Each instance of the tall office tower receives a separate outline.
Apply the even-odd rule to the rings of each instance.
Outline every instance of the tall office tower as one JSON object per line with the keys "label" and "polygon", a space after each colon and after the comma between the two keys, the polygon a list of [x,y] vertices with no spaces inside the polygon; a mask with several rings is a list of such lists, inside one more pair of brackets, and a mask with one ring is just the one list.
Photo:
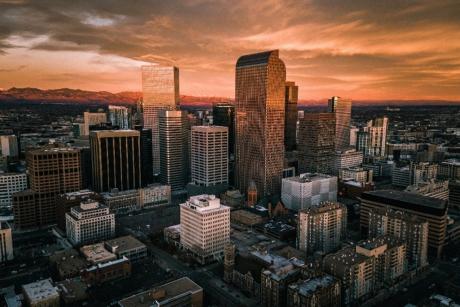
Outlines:
{"label": "tall office tower", "polygon": [[213,125],[219,126],[223,126],[228,127],[228,146],[229,156],[234,154],[235,150],[235,130],[234,126],[235,122],[235,106],[232,104],[226,104],[221,103],[213,105]]}
{"label": "tall office tower", "polygon": [[80,190],[82,182],[81,175],[80,150],[75,148],[61,147],[44,147],[26,152],[26,160],[28,172],[30,180],[30,189],[13,194],[13,210],[15,217],[15,224],[18,229],[35,228],[52,225],[56,223],[56,199],[59,194]]}
{"label": "tall office tower", "polygon": [[12,233],[11,228],[8,223],[0,221],[0,263],[2,263],[13,259],[14,258],[13,249]]}
{"label": "tall office tower", "polygon": [[285,110],[285,83],[286,71],[284,63],[279,57],[278,50],[241,56],[236,63],[236,90],[235,94],[236,130],[236,182],[240,191],[246,191],[250,181],[254,181],[260,196],[280,193],[284,158],[284,132]]}
{"label": "tall office tower", "polygon": [[351,127],[350,130],[350,136],[349,143],[350,147],[356,147],[357,141],[357,134],[359,130],[359,128],[355,127]]}
{"label": "tall office tower", "polygon": [[357,150],[362,151],[365,156],[378,157],[384,157],[386,153],[386,143],[388,131],[388,119],[385,115],[384,117],[374,119],[369,121],[366,126],[361,128],[357,133]]}
{"label": "tall office tower", "polygon": [[111,124],[113,126],[123,130],[131,129],[132,127],[132,119],[130,109],[126,107],[120,106],[109,105],[108,109],[108,113],[109,121]]}
{"label": "tall office tower", "polygon": [[351,111],[352,104],[351,100],[342,98],[337,96],[333,96],[332,98],[328,100],[328,112],[335,114],[335,148],[340,151],[346,149],[350,144]]}
{"label": "tall office tower", "polygon": [[228,186],[228,128],[223,126],[193,126],[191,129],[191,181],[194,186],[203,188],[203,192],[212,192],[213,189],[220,190],[218,194],[225,192]]}
{"label": "tall office tower", "polygon": [[282,190],[281,199],[286,208],[296,211],[302,209],[306,209],[312,206],[317,206],[320,202],[329,201],[335,202],[337,199],[337,177],[323,174],[316,174],[306,173],[296,177],[282,178]]}
{"label": "tall office tower", "polygon": [[178,68],[171,66],[149,65],[145,66],[142,66],[142,80],[143,102],[143,122],[144,128],[152,129],[152,148],[153,174],[160,174],[160,156],[159,133],[159,112],[162,110],[177,110],[179,103],[179,72]]}
{"label": "tall office tower", "polygon": [[1,153],[0,151],[0,156],[7,157],[18,157],[20,153],[18,143],[18,139],[16,135],[4,135],[0,136],[0,142],[1,148],[0,146]]}
{"label": "tall office tower", "polygon": [[347,210],[346,206],[339,203],[331,202],[323,202],[318,205],[305,209],[299,211],[298,219],[297,242],[299,249],[306,252],[307,255],[311,255],[315,253],[327,254],[339,248],[342,241],[345,237],[347,221]]}
{"label": "tall office tower", "polygon": [[298,86],[293,82],[288,82],[287,80],[285,87],[285,126],[284,135],[285,151],[293,151],[296,147],[296,137],[297,115],[298,91]]}
{"label": "tall office tower", "polygon": [[152,149],[153,151],[152,144],[152,130],[143,128],[143,127],[139,125],[134,128],[140,133],[141,164],[141,172],[142,186],[146,186],[154,182],[153,176],[153,172]]}
{"label": "tall office tower", "polygon": [[12,206],[12,196],[14,193],[22,191],[27,189],[27,175],[24,173],[0,173],[0,208],[8,208]]}
{"label": "tall office tower", "polygon": [[108,207],[100,204],[96,201],[89,199],[84,201],[78,206],[72,207],[69,213],[66,213],[66,231],[67,237],[72,244],[76,245],[92,243],[112,238],[115,234],[115,214],[110,212]]}
{"label": "tall office tower", "polygon": [[105,130],[103,131],[92,131],[90,134],[90,142],[92,163],[93,183],[94,190],[98,192],[109,192],[116,187],[119,191],[137,189],[141,187],[140,140],[140,135],[139,131],[133,130]]}
{"label": "tall office tower", "polygon": [[453,209],[457,211],[460,211],[460,180],[451,180],[449,184],[449,208]]}
{"label": "tall office tower", "polygon": [[83,131],[80,135],[87,136],[88,136],[90,132],[90,127],[93,126],[101,124],[107,123],[107,114],[102,112],[95,112],[97,113],[89,112],[84,112],[84,120]]}
{"label": "tall office tower", "polygon": [[299,157],[299,171],[302,173],[308,172],[313,173],[331,173],[333,168],[335,149],[335,114],[331,113],[305,113],[304,118],[300,120],[299,131],[299,141],[298,145]]}
{"label": "tall office tower", "polygon": [[407,263],[410,269],[420,269],[428,264],[427,254],[428,246],[428,222],[414,215],[388,209],[378,209],[369,211],[369,221],[368,238],[376,238],[384,235],[388,235],[399,239],[406,242],[406,253]]}
{"label": "tall office tower", "polygon": [[401,191],[391,190],[379,190],[366,192],[361,195],[360,222],[361,229],[364,234],[367,234],[369,230],[369,213],[371,210],[386,209],[390,209],[403,212],[420,218],[428,221],[428,253],[436,257],[440,257],[445,244],[447,221],[447,201],[434,198]]}
{"label": "tall office tower", "polygon": [[336,151],[334,158],[333,172],[335,176],[336,175],[340,174],[341,169],[352,167],[356,167],[360,166],[363,162],[363,153],[354,149],[348,149],[350,150],[340,151]]}
{"label": "tall office tower", "polygon": [[161,182],[171,186],[172,191],[176,191],[184,189],[187,182],[188,164],[188,143],[186,127],[186,120],[187,122],[186,112],[182,111],[163,111],[165,110],[159,112],[159,139],[161,168],[160,177]]}
{"label": "tall office tower", "polygon": [[199,262],[203,264],[211,260],[218,259],[223,259],[225,246],[230,242],[230,208],[220,204],[220,199],[212,195],[199,195],[190,198],[188,201],[180,205],[180,217],[181,233],[180,237],[181,245],[192,253]]}

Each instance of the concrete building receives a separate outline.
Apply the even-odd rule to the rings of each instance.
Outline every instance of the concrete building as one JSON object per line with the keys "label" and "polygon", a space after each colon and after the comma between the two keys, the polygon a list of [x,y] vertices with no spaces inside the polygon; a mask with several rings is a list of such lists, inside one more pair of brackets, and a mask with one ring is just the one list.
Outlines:
{"label": "concrete building", "polygon": [[95,264],[95,265],[85,269],[82,271],[81,276],[82,279],[89,287],[103,284],[104,283],[110,281],[129,277],[131,274],[131,263],[129,259],[123,256],[122,258],[102,263]]}
{"label": "concrete building", "polygon": [[303,118],[299,122],[298,146],[299,156],[299,172],[309,172],[332,173],[335,151],[335,131],[336,127],[335,122],[335,113],[305,113]]}
{"label": "concrete building", "polygon": [[456,180],[460,180],[460,160],[450,159],[439,164],[438,170],[438,174],[439,178],[444,179]]}
{"label": "concrete building", "polygon": [[14,193],[26,190],[28,186],[27,181],[27,175],[24,173],[0,173],[0,208],[11,208],[12,204],[12,196]]}
{"label": "concrete building", "polygon": [[12,260],[14,258],[13,249],[12,232],[10,227],[8,223],[0,221],[0,263],[1,263]]}
{"label": "concrete building", "polygon": [[432,197],[444,200],[449,200],[449,180],[436,180],[432,179],[426,182],[420,182],[416,184],[409,186],[404,190],[407,192],[414,193],[419,195]]}
{"label": "concrete building", "polygon": [[130,260],[131,263],[141,261],[147,257],[147,247],[137,239],[130,235],[128,235],[105,241],[105,245],[106,249],[115,254],[116,254],[119,259],[125,257]]}
{"label": "concrete building", "polygon": [[113,127],[118,127],[118,128],[123,130],[127,130],[132,128],[132,121],[131,114],[130,110],[126,107],[122,106],[109,105],[108,108],[108,115],[109,121]]}
{"label": "concrete building", "polygon": [[56,204],[57,224],[60,229],[66,231],[66,213],[69,213],[72,207],[79,206],[81,202],[90,199],[99,201],[101,199],[100,195],[90,190],[86,189],[82,190],[60,194],[57,198]]}
{"label": "concrete building", "polygon": [[94,244],[82,246],[80,249],[80,252],[88,263],[95,265],[95,264],[104,263],[117,259],[117,255],[116,254],[111,252],[105,248],[105,244],[103,243],[98,243]]}
{"label": "concrete building", "polygon": [[360,129],[357,133],[357,150],[363,152],[364,156],[377,157],[384,157],[386,153],[386,145],[388,130],[388,118],[384,116],[381,118],[377,118],[369,121],[366,126]]}
{"label": "concrete building", "polygon": [[235,102],[236,124],[236,184],[240,191],[246,191],[252,179],[256,184],[259,198],[271,194],[278,194],[281,189],[281,181],[284,159],[285,90],[286,69],[284,63],[279,57],[278,49],[260,53],[241,56],[236,63]]}
{"label": "concrete building", "polygon": [[335,307],[341,305],[341,289],[339,280],[330,275],[325,274],[323,275],[317,276],[306,279],[302,279],[289,285],[287,291],[287,306],[294,307],[301,307],[305,306],[318,307]]}
{"label": "concrete building", "polygon": [[189,161],[188,148],[189,144],[188,135],[186,128],[186,113],[183,111],[159,111],[159,136],[160,174],[160,180],[163,184],[170,185],[172,192],[182,190],[185,188],[188,178]]}
{"label": "concrete building", "polygon": [[151,129],[146,129],[139,125],[136,125],[135,128],[140,134],[140,141],[141,163],[142,167],[141,168],[141,177],[142,186],[146,186],[152,184],[154,181],[152,154],[152,133]]}
{"label": "concrete building", "polygon": [[337,201],[337,177],[323,174],[314,174],[306,173],[296,177],[284,178],[282,181],[282,188],[281,199],[286,208],[293,210],[305,209],[318,204],[324,201]]}
{"label": "concrete building", "polygon": [[228,187],[228,172],[229,168],[228,163],[228,128],[223,126],[193,126],[191,129],[191,184],[199,194],[208,193],[212,192],[218,195],[226,191]]}
{"label": "concrete building", "polygon": [[298,86],[293,82],[285,81],[285,120],[284,143],[286,151],[290,151],[295,150],[296,146],[297,114],[298,90]]}
{"label": "concrete building", "polygon": [[371,170],[367,170],[361,167],[351,167],[347,168],[344,168],[340,170],[340,172],[339,176],[340,180],[351,180],[365,184],[374,182],[373,181],[373,171]]}
{"label": "concrete building", "polygon": [[119,307],[140,307],[163,306],[180,306],[203,307],[203,289],[190,279],[187,277],[182,277],[182,278],[172,281],[154,288],[131,296],[123,299],[118,302]]}
{"label": "concrete building", "polygon": [[19,157],[20,153],[19,150],[19,146],[18,139],[16,135],[1,135],[0,138],[0,148],[1,152],[0,156],[5,157],[10,157],[14,158]]}
{"label": "concrete building", "polygon": [[138,211],[141,209],[140,204],[140,195],[139,190],[133,189],[135,190],[131,190],[119,191],[118,189],[114,189],[110,192],[99,193],[101,194],[103,204],[107,206],[110,210],[112,212],[116,214],[126,214],[134,211]]}
{"label": "concrete building", "polygon": [[412,163],[406,166],[399,167],[395,167],[392,172],[392,184],[396,186],[405,187],[412,185],[417,185],[421,182],[426,182],[437,178],[438,165],[425,162],[418,163]]}
{"label": "concrete building", "polygon": [[339,174],[341,169],[352,167],[356,167],[360,166],[363,162],[363,153],[355,150],[356,149],[349,149],[351,150],[340,151],[336,151],[334,157],[334,165],[333,172],[336,176],[337,175]]}
{"label": "concrete building", "polygon": [[170,111],[178,109],[179,103],[179,71],[178,67],[157,65],[146,65],[142,67],[142,82],[143,104],[143,119],[144,127],[152,131],[152,162],[154,174],[160,174],[160,148],[159,125],[159,112],[165,110]]}
{"label": "concrete building", "polygon": [[171,187],[168,185],[152,184],[138,190],[139,191],[140,209],[147,209],[152,208],[163,205],[167,205],[171,203]]}
{"label": "concrete building", "polygon": [[110,212],[108,207],[100,204],[98,202],[91,200],[86,200],[88,201],[82,202],[80,206],[72,207],[70,213],[66,213],[66,229],[67,237],[72,244],[77,245],[95,242],[113,237],[115,233],[115,219],[114,214]]}
{"label": "concrete building", "polygon": [[395,190],[380,190],[362,193],[361,198],[360,221],[361,228],[363,233],[368,233],[369,229],[369,213],[371,210],[390,209],[407,213],[428,221],[428,253],[436,257],[440,257],[445,243],[447,220],[447,202],[439,199]]}
{"label": "concrete building", "polygon": [[350,142],[349,140],[350,147],[355,147],[356,149],[357,143],[357,134],[359,130],[359,128],[355,127],[351,127],[350,130]]}
{"label": "concrete building", "polygon": [[451,208],[457,211],[460,211],[460,180],[451,180],[449,184],[449,208]]}
{"label": "concrete building", "polygon": [[103,131],[92,131],[90,134],[91,156],[92,163],[93,185],[96,192],[109,192],[115,188],[121,191],[135,189],[142,187],[141,178],[140,136],[139,131],[133,130],[107,130]]}
{"label": "concrete building", "polygon": [[347,210],[346,206],[339,203],[329,202],[323,202],[316,206],[312,206],[309,208],[300,210],[298,214],[297,245],[299,249],[303,251],[308,255],[311,255],[315,253],[327,254],[340,248],[341,244],[345,237],[347,222]]}
{"label": "concrete building", "polygon": [[223,258],[224,246],[230,241],[230,208],[220,204],[220,200],[213,195],[199,195],[190,197],[188,201],[180,205],[180,213],[181,235],[180,240],[182,247],[191,252],[196,257],[197,261],[203,264],[209,261]]}
{"label": "concrete building", "polygon": [[26,305],[32,307],[56,307],[60,306],[60,298],[58,290],[52,283],[52,279],[46,279],[23,285],[22,288],[22,292]]}
{"label": "concrete building", "polygon": [[343,150],[349,147],[350,134],[351,120],[351,115],[352,103],[350,99],[346,99],[336,96],[334,96],[328,100],[328,112],[335,114],[335,149],[339,151]]}
{"label": "concrete building", "polygon": [[428,222],[416,216],[399,211],[395,211],[388,209],[369,210],[369,221],[368,238],[375,238],[386,235],[394,237],[406,242],[406,255],[408,268],[417,270],[428,265]]}
{"label": "concrete building", "polygon": [[90,133],[90,128],[91,126],[95,126],[101,124],[107,123],[107,114],[102,112],[92,113],[94,112],[84,112],[84,119],[83,130],[81,133],[82,136],[88,136]]}

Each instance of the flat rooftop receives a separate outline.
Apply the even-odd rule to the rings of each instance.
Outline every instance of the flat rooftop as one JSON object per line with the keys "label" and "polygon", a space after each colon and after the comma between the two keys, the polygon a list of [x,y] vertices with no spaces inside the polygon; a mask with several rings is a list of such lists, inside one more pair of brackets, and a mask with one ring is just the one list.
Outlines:
{"label": "flat rooftop", "polygon": [[47,299],[51,297],[59,297],[59,294],[57,290],[53,285],[50,279],[45,279],[39,281],[27,284],[22,286],[23,289],[28,298],[33,302]]}
{"label": "flat rooftop", "polygon": [[317,173],[303,173],[305,174],[301,174],[298,176],[291,177],[287,178],[284,178],[283,180],[295,182],[304,183],[310,182],[327,179],[333,178],[337,178],[335,177],[330,175]]}
{"label": "flat rooftop", "polygon": [[158,306],[158,304],[170,300],[188,293],[195,294],[203,291],[203,289],[190,279],[186,277],[181,278],[154,288],[126,298],[119,301],[119,305],[123,307],[147,307]]}
{"label": "flat rooftop", "polygon": [[126,235],[128,236],[124,236],[116,238],[111,240],[105,241],[106,246],[114,252],[122,252],[146,247],[144,244],[132,236],[130,235]]}
{"label": "flat rooftop", "polygon": [[314,277],[306,280],[302,280],[296,283],[291,284],[289,287],[291,289],[296,290],[302,295],[307,297],[313,294],[320,289],[329,287],[338,282],[333,276],[329,275],[321,275],[323,276]]}
{"label": "flat rooftop", "polygon": [[88,261],[94,264],[101,263],[99,262],[104,262],[116,259],[116,255],[112,253],[105,249],[104,244],[105,243],[99,243],[97,244],[89,245],[81,247],[80,251],[86,259]]}

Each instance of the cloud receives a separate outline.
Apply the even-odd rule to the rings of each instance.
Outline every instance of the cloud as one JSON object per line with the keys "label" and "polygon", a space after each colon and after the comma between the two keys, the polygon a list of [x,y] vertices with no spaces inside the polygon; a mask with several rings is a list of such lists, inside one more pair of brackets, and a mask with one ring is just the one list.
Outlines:
{"label": "cloud", "polygon": [[[61,83],[55,67],[43,69],[44,78],[40,78],[37,64],[30,63],[24,71],[28,71],[30,85],[38,86],[49,75],[47,84],[71,87],[98,87],[107,90],[139,87],[138,78],[132,79],[133,73],[142,62],[153,62],[179,66],[181,70],[181,89],[182,93],[233,96],[234,64],[239,55],[267,49],[280,49],[280,55],[286,63],[288,77],[299,84],[301,98],[316,99],[334,95],[345,95],[357,99],[408,98],[421,98],[460,99],[460,88],[452,86],[459,82],[460,60],[460,4],[454,0],[432,1],[414,1],[396,0],[391,2],[344,0],[288,1],[272,0],[257,2],[249,0],[233,1],[209,0],[129,1],[120,0],[78,1],[42,0],[38,1],[0,1],[0,67],[6,62],[20,65],[24,54],[32,58],[50,57],[60,59],[65,55],[69,59],[61,64],[62,76],[67,73],[81,76],[81,70],[88,71],[85,80],[70,81],[66,76]],[[115,82],[106,81],[112,78],[93,74],[91,57],[97,57],[98,75],[110,70],[120,74]],[[89,65],[72,72],[74,62]],[[11,79],[8,86],[20,81]],[[123,75],[123,70],[131,73]]]}

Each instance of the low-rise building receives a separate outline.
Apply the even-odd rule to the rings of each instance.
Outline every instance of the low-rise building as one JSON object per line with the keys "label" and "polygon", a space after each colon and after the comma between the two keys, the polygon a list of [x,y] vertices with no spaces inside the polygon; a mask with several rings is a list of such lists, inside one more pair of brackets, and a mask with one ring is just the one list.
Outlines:
{"label": "low-rise building", "polygon": [[418,194],[423,196],[427,196],[436,198],[444,200],[448,200],[449,196],[449,180],[436,180],[432,179],[432,180],[425,182],[420,182],[416,184],[408,186],[405,190],[407,192]]}
{"label": "low-rise building", "polygon": [[294,307],[314,306],[319,307],[335,307],[341,305],[341,292],[340,281],[332,276],[326,274],[306,279],[302,279],[289,285],[287,291],[287,306]]}
{"label": "low-rise building", "polygon": [[103,202],[106,206],[110,208],[110,210],[116,214],[122,214],[140,210],[140,196],[138,190],[131,190],[119,191],[118,189],[114,189],[110,192],[99,193],[102,195]]}
{"label": "low-rise building", "polygon": [[140,205],[141,209],[145,209],[152,208],[157,206],[170,204],[171,200],[171,188],[169,185],[153,184],[139,190],[139,195]]}
{"label": "low-rise building", "polygon": [[131,296],[123,299],[118,302],[119,307],[140,307],[163,306],[182,306],[203,307],[203,289],[193,281],[187,277],[183,277],[181,278],[154,288]]}
{"label": "low-rise building", "polygon": [[137,262],[146,258],[147,256],[147,247],[137,239],[130,235],[121,237],[106,241],[105,244],[106,249],[112,253],[116,254],[119,259],[125,257],[129,259],[132,263]]}
{"label": "low-rise building", "polygon": [[231,215],[231,222],[234,223],[243,225],[248,226],[254,226],[258,224],[260,224],[266,221],[266,220],[267,219],[262,216],[244,209],[239,209],[241,210],[236,210],[231,212],[230,217]]}
{"label": "low-rise building", "polygon": [[98,244],[89,245],[81,247],[80,250],[81,253],[89,263],[93,264],[97,264],[111,261],[117,259],[117,256],[113,253],[109,251],[105,248],[104,243],[96,243]]}
{"label": "low-rise building", "polygon": [[131,264],[128,258],[122,256],[122,258],[102,263],[99,263],[84,270],[83,270],[81,275],[83,280],[90,286],[99,285],[112,280],[129,277],[131,274]]}
{"label": "low-rise building", "polygon": [[67,279],[79,276],[81,271],[87,267],[89,263],[83,258],[79,254],[75,249],[68,249],[63,251],[59,251],[49,257],[50,264],[55,271],[59,280]]}
{"label": "low-rise building", "polygon": [[39,281],[27,284],[22,286],[22,292],[27,306],[34,307],[55,307],[60,306],[60,298],[59,293],[56,287],[52,283],[51,279],[45,279]]}
{"label": "low-rise building", "polygon": [[373,181],[373,171],[369,169],[365,169],[361,167],[351,167],[347,168],[344,168],[340,169],[339,179],[342,180],[353,180],[357,182],[364,183],[372,183]]}

